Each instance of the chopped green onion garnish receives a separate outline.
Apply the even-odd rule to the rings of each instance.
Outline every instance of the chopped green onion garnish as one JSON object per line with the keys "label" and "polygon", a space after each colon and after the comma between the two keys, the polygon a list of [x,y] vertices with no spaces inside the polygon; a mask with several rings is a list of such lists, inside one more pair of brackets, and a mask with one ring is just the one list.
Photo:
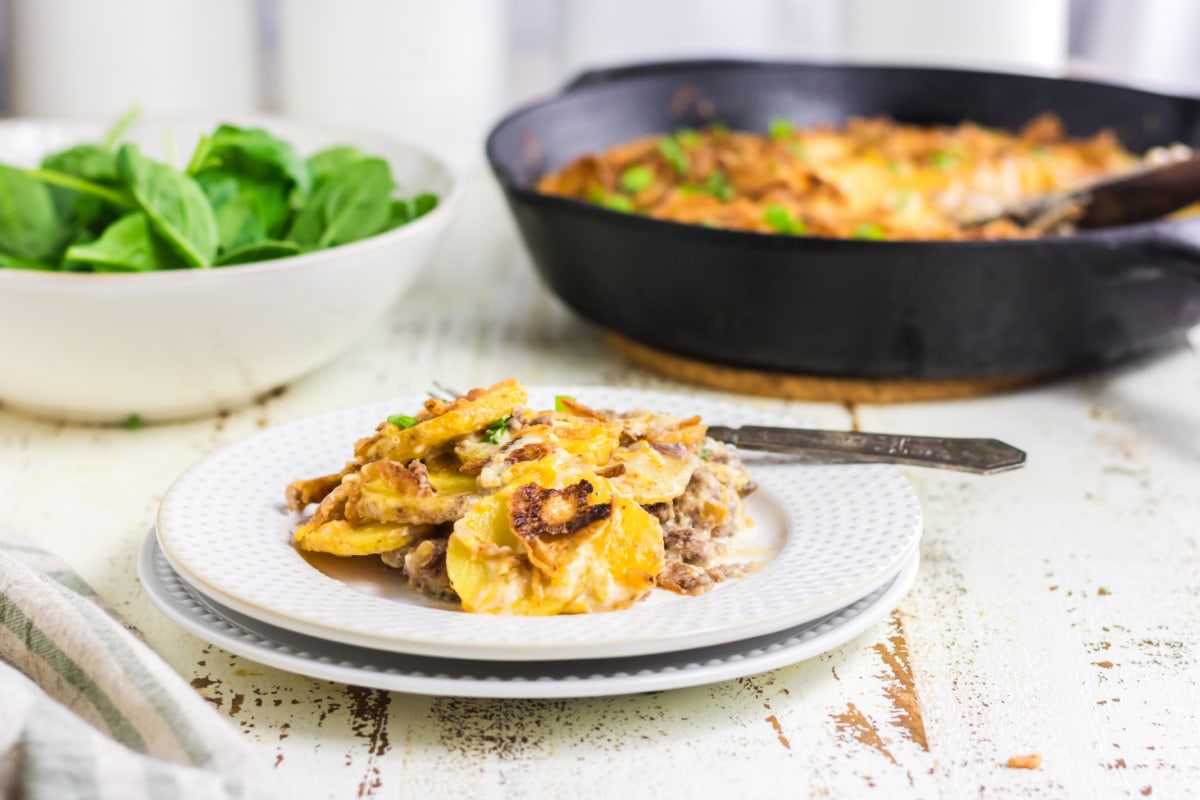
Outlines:
{"label": "chopped green onion garnish", "polygon": [[713,123],[709,126],[709,131],[715,136],[723,136],[729,133],[729,128],[727,124],[718,121]]}
{"label": "chopped green onion garnish", "polygon": [[890,172],[897,174],[901,171],[901,164],[898,160],[894,159],[889,159],[887,162],[887,167]]}
{"label": "chopped green onion garnish", "polygon": [[858,226],[853,233],[853,237],[858,239],[879,240],[884,239],[885,235],[883,230],[879,225],[871,223],[866,223]]}
{"label": "chopped green onion garnish", "polygon": [[702,446],[700,453],[701,459],[705,461],[709,460],[710,454],[710,448],[707,442]]}
{"label": "chopped green onion garnish", "polygon": [[574,402],[575,400],[574,396],[558,395],[555,398],[555,410],[558,412],[563,412],[568,411],[563,401],[569,401]]}
{"label": "chopped green onion garnish", "polygon": [[1045,145],[1035,146],[1031,151],[1031,154],[1038,159],[1044,159],[1050,155],[1050,148]]}
{"label": "chopped green onion garnish", "polygon": [[675,138],[684,148],[692,148],[701,145],[703,141],[702,135],[692,128],[683,127],[676,131]]}
{"label": "chopped green onion garnish", "polygon": [[613,193],[607,196],[603,203],[605,207],[615,211],[629,213],[634,211],[634,205],[630,199],[622,195]]}
{"label": "chopped green onion garnish", "polygon": [[719,170],[715,170],[706,177],[703,189],[705,193],[709,194],[724,202],[731,200],[735,193],[734,189],[729,183],[727,178],[723,172]]}
{"label": "chopped green onion garnish", "polygon": [[686,174],[689,168],[689,162],[681,144],[676,139],[667,137],[659,140],[658,147],[659,151],[679,174]]}
{"label": "chopped green onion garnish", "polygon": [[787,145],[788,148],[793,155],[794,156],[801,161],[806,162],[810,159],[803,143],[795,141],[790,141]]}
{"label": "chopped green onion garnish", "polygon": [[930,164],[935,167],[944,171],[949,171],[958,165],[961,160],[960,156],[952,152],[946,151],[937,151],[930,154],[929,159]]}
{"label": "chopped green onion garnish", "polygon": [[508,415],[491,423],[486,429],[483,437],[485,441],[494,444],[500,444],[503,435],[507,432],[508,425],[512,415]]}
{"label": "chopped green onion garnish", "polygon": [[587,197],[590,202],[600,205],[615,211],[626,212],[634,212],[634,206],[631,200],[623,195],[613,192],[607,192],[603,189],[599,187],[594,187],[588,192]]}
{"label": "chopped green onion garnish", "polygon": [[625,170],[620,179],[622,189],[631,194],[637,194],[651,185],[654,180],[654,173],[650,168],[644,165],[634,165]]}
{"label": "chopped green onion garnish", "polygon": [[782,234],[797,235],[804,235],[806,231],[806,226],[803,220],[796,218],[788,208],[780,204],[771,204],[765,211],[763,217],[764,222],[775,231]]}
{"label": "chopped green onion garnish", "polygon": [[401,414],[387,416],[387,422],[402,429],[407,429],[413,427],[418,424],[418,420],[414,417]]}
{"label": "chopped green onion garnish", "polygon": [[123,427],[128,430],[133,431],[140,429],[143,425],[143,421],[137,413],[132,413],[123,421]]}
{"label": "chopped green onion garnish", "polygon": [[791,135],[793,131],[793,126],[790,120],[783,118],[775,118],[770,121],[769,126],[769,134],[771,139],[777,141],[784,139]]}
{"label": "chopped green onion garnish", "polygon": [[904,208],[908,205],[913,193],[911,189],[904,188],[897,191],[892,201],[891,206],[893,210],[899,210]]}

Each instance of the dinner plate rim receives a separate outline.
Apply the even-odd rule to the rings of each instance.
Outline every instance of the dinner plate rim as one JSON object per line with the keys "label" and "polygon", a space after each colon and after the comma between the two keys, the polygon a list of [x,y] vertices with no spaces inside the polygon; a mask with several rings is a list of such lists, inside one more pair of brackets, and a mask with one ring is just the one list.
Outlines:
{"label": "dinner plate rim", "polygon": [[[420,695],[499,699],[563,699],[597,697],[687,688],[755,675],[795,664],[839,647],[881,621],[898,606],[914,584],[919,573],[920,548],[909,553],[898,573],[871,593],[826,616],[774,634],[702,648],[639,656],[598,660],[608,674],[580,669],[580,661],[498,662],[437,658],[344,645],[267,625],[251,618],[247,627],[219,604],[205,598],[184,577],[173,571],[152,532],[145,537],[137,561],[138,575],[149,601],[172,622],[203,641],[260,664],[310,678]],[[357,663],[345,655],[348,648],[371,660],[400,661],[402,667]],[[532,670],[528,676],[500,677],[485,674],[489,668]],[[164,566],[179,584],[174,591],[159,575]],[[337,657],[319,655],[320,649],[332,645],[342,651]],[[468,674],[445,674],[458,667]],[[559,669],[566,674],[547,675]]]}

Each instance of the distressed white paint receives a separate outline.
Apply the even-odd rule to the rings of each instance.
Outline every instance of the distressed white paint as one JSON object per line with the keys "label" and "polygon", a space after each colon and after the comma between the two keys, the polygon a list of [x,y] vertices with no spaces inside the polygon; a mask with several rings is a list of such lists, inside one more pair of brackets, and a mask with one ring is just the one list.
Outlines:
{"label": "distressed white paint", "polygon": [[[227,417],[135,431],[58,426],[0,412],[0,516],[72,563],[188,679],[232,717],[295,797],[458,797],[653,796],[683,788],[690,796],[942,798],[987,797],[1097,797],[1186,797],[1200,786],[1200,703],[1197,686],[1200,639],[1200,362],[1186,350],[1137,366],[1020,393],[973,401],[859,409],[864,429],[998,436],[1031,451],[1026,471],[991,478],[913,471],[928,517],[921,576],[897,617],[907,641],[929,747],[927,752],[897,722],[899,710],[887,693],[899,686],[879,653],[897,632],[887,622],[832,653],[758,678],[666,693],[576,701],[483,701],[379,694],[287,675],[210,648],[167,622],[142,596],[133,570],[136,550],[172,477],[201,455],[267,424],[329,408],[423,390],[434,379],[463,388],[514,375],[529,383],[607,383],[670,388],[671,384],[627,365],[537,285],[490,184],[475,181],[476,194],[438,266],[385,322],[340,361],[298,382],[282,396]],[[851,419],[840,405],[790,404],[820,426],[846,427]],[[877,747],[863,744],[843,721],[851,703],[882,738]],[[1007,769],[1007,757],[1035,751],[1046,759],[1039,772]]]}

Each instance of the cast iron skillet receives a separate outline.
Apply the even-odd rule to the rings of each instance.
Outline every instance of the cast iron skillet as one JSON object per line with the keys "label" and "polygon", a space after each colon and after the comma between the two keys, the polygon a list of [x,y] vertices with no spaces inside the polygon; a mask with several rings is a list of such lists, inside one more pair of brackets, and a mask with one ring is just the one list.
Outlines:
{"label": "cast iron skillet", "polygon": [[702,60],[642,65],[586,74],[557,96],[517,111],[498,123],[487,141],[487,154],[537,268],[552,290],[590,321],[649,346],[714,362],[784,371],[855,377],[962,378],[1053,373],[1110,363],[1177,343],[1200,318],[1200,219],[1155,222],[1036,240],[988,242],[889,242],[790,237],[710,229],[635,216],[533,191],[538,177],[584,154],[638,137],[719,120],[735,129],[766,130],[770,119],[784,115],[799,125],[842,121],[846,116],[887,114],[901,121],[924,123],[974,122],[1014,130],[1044,110],[1060,114],[1071,134],[1088,135],[1108,126],[1134,152],[1177,141],[1200,147],[1200,101],[1090,82],[968,71]]}

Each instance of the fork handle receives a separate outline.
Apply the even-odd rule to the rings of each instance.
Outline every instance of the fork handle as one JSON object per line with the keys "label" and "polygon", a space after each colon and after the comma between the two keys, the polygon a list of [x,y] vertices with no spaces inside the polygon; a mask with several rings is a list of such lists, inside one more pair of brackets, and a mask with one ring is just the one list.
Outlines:
{"label": "fork handle", "polygon": [[708,436],[744,449],[796,455],[810,463],[836,464],[855,463],[886,463],[947,469],[986,475],[1023,467],[1026,460],[1025,452],[1006,443],[993,439],[914,436],[876,433],[755,426],[736,428],[709,426]]}

